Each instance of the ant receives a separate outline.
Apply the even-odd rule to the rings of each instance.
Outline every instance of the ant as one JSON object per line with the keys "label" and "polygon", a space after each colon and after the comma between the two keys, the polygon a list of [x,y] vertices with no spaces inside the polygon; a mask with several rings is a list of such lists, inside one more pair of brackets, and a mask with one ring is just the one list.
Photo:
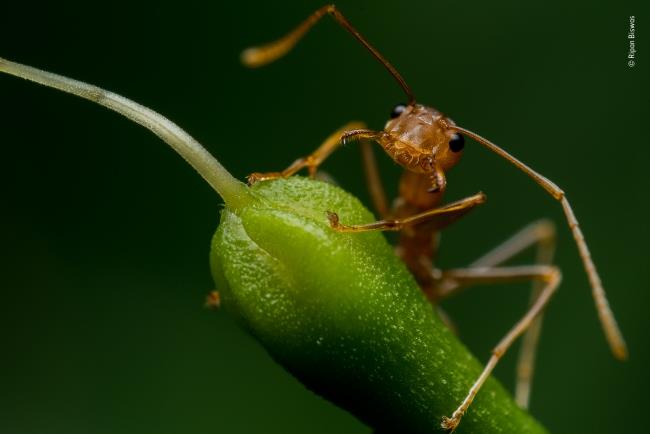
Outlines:
{"label": "ant", "polygon": [[[544,220],[533,223],[465,268],[440,271],[433,264],[438,248],[440,231],[486,201],[486,196],[481,192],[449,204],[441,205],[447,185],[445,173],[459,162],[463,153],[465,137],[469,137],[516,166],[560,202],[579,251],[591,288],[599,318],[609,345],[615,357],[621,360],[627,358],[627,347],[609,305],[599,276],[577,220],[565,194],[557,185],[487,139],[457,124],[438,110],[416,102],[413,92],[399,73],[351,24],[334,5],[326,5],[317,10],[286,36],[263,46],[249,48],[242,52],[241,60],[247,67],[258,67],[274,61],[288,53],[305,34],[323,17],[329,15],[369,51],[398,83],[408,98],[408,103],[395,106],[383,130],[377,131],[367,129],[361,122],[351,122],[331,135],[316,151],[306,157],[298,159],[282,172],[254,173],[249,176],[249,183],[290,176],[307,167],[311,178],[327,157],[340,146],[353,141],[360,141],[366,178],[373,204],[382,219],[373,223],[358,225],[346,225],[340,222],[337,213],[327,212],[331,228],[343,232],[386,231],[402,231],[396,250],[428,298],[435,304],[469,286],[492,283],[533,282],[530,308],[495,347],[485,368],[451,417],[442,417],[441,428],[454,431],[483,384],[514,340],[525,333],[517,368],[516,400],[524,409],[528,405],[535,353],[540,331],[542,312],[561,281],[561,271],[551,263],[555,248],[555,229],[551,222]],[[393,160],[405,169],[399,183],[399,196],[390,208],[383,189],[370,142],[380,145]],[[505,262],[529,247],[537,247],[537,263],[526,266],[502,266]]]}

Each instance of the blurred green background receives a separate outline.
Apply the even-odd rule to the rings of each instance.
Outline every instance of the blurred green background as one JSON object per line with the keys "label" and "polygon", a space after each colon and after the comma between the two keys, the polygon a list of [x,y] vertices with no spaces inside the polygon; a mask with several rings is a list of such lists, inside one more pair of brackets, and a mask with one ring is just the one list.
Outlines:
{"label": "blurred green background", "polygon": [[[84,433],[366,433],[370,430],[341,410],[311,394],[269,359],[263,350],[222,313],[202,309],[203,298],[212,287],[207,253],[221,205],[212,190],[176,155],[148,131],[92,103],[7,76],[0,76],[1,195],[0,433]],[[399,68],[421,102],[435,106],[466,127],[487,136],[563,187],[574,205],[631,351],[630,361],[619,364],[610,355],[598,324],[586,277],[559,206],[520,172],[473,142],[467,145],[464,161],[449,174],[449,201],[483,189],[489,203],[444,233],[440,263],[446,267],[465,264],[535,218],[547,216],[559,223],[558,262],[565,280],[547,312],[532,399],[532,412],[554,432],[641,432],[647,430],[649,335],[647,163],[650,159],[648,128],[647,11],[640,2],[525,2],[377,1],[340,1],[339,5],[352,22]],[[277,170],[316,147],[330,132],[354,118],[380,129],[392,107],[405,98],[383,69],[332,21],[322,22],[290,56],[262,70],[246,70],[237,63],[240,49],[284,34],[321,2],[225,2],[214,5],[167,1],[121,5],[115,2],[35,4],[8,2],[0,7],[0,56],[103,86],[163,113],[195,136],[240,179],[252,171]],[[484,361],[490,349],[522,313],[529,297],[525,286],[475,288],[444,305],[458,324],[462,340]],[[324,166],[346,188],[368,202],[356,146],[347,146]],[[637,67],[627,67],[629,15],[637,17]],[[387,188],[394,195],[399,169],[383,155],[380,161]],[[496,369],[496,376],[513,387],[515,350]]]}

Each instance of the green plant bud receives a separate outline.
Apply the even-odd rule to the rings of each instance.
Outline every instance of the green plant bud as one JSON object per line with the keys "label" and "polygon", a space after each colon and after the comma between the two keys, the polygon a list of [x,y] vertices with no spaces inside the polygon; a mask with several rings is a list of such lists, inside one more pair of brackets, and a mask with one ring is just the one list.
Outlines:
{"label": "green plant bud", "polygon": [[[413,278],[380,233],[339,233],[330,228],[325,210],[335,211],[346,224],[368,223],[374,219],[358,200],[336,186],[293,176],[288,179],[258,183],[252,188],[257,199],[236,211],[226,207],[221,214],[221,222],[212,242],[211,259],[213,274],[225,308],[239,319],[240,323],[263,344],[273,358],[310,389],[349,411],[379,432],[410,433],[430,433],[441,430],[440,423],[444,415],[451,415],[481,371],[481,365],[446,327],[422,294]],[[541,433],[546,431],[516,404],[496,380],[489,378],[462,420],[456,432],[477,433]]]}

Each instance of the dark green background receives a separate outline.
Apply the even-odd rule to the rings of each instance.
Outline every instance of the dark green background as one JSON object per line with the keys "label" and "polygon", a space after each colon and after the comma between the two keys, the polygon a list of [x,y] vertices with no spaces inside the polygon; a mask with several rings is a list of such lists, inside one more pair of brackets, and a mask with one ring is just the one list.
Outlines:
{"label": "dark green background", "polygon": [[[220,201],[206,184],[157,138],[138,126],[91,103],[6,76],[0,76],[1,309],[0,314],[0,433],[157,433],[363,433],[369,431],[346,413],[312,395],[269,359],[262,349],[223,315],[202,309],[203,298],[212,287],[208,266],[209,241],[217,223]],[[474,143],[468,144],[463,163],[449,174],[449,200],[484,190],[489,203],[444,234],[440,263],[445,267],[465,264],[528,222],[546,215],[559,223],[558,262],[565,280],[547,312],[532,399],[532,412],[554,432],[641,432],[647,430],[648,350],[648,160],[648,17],[640,2],[554,2],[543,5],[518,2],[384,1],[340,2],[352,22],[400,69],[421,102],[436,106],[461,124],[489,137],[563,187],[573,202],[630,348],[630,361],[620,364],[611,357],[598,324],[587,281],[559,206],[521,173]],[[103,86],[163,113],[193,134],[240,179],[251,171],[276,170],[313,149],[327,134],[353,118],[380,129],[393,105],[404,98],[391,79],[352,39],[329,21],[318,26],[290,57],[262,70],[244,70],[237,61],[241,48],[281,35],[321,3],[235,2],[209,6],[180,1],[128,6],[112,3],[0,5],[0,56]],[[464,340],[482,359],[523,311],[527,301],[526,285],[477,288],[446,304]],[[325,167],[343,186],[367,201],[356,147],[351,145],[334,155]],[[626,66],[628,16],[637,15],[637,67]],[[514,351],[499,366],[495,374],[512,388]],[[382,156],[382,173],[393,194],[399,170]]]}

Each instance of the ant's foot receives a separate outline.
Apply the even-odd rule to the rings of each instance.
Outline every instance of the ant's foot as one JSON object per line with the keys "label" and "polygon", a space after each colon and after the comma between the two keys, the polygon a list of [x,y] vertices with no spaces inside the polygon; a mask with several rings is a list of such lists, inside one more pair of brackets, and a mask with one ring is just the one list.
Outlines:
{"label": "ant's foot", "polygon": [[334,212],[328,211],[327,212],[327,216],[331,227],[336,230],[340,229],[341,226],[338,214]]}
{"label": "ant's foot", "polygon": [[353,232],[355,231],[354,227],[348,226],[340,223],[340,220],[338,214],[327,210],[327,215],[330,225],[332,229],[338,232]]}
{"label": "ant's foot", "polygon": [[281,174],[273,172],[267,173],[262,173],[256,172],[247,176],[247,182],[249,186],[251,186],[256,183],[261,181],[265,181],[280,178],[283,176]]}
{"label": "ant's foot", "polygon": [[443,416],[441,423],[441,427],[446,430],[447,430],[451,433],[453,433],[457,428],[460,422],[462,415],[463,414],[455,414],[450,418]]}
{"label": "ant's foot", "polygon": [[247,184],[250,186],[261,180],[263,174],[255,172],[257,173],[252,173],[247,176]]}

